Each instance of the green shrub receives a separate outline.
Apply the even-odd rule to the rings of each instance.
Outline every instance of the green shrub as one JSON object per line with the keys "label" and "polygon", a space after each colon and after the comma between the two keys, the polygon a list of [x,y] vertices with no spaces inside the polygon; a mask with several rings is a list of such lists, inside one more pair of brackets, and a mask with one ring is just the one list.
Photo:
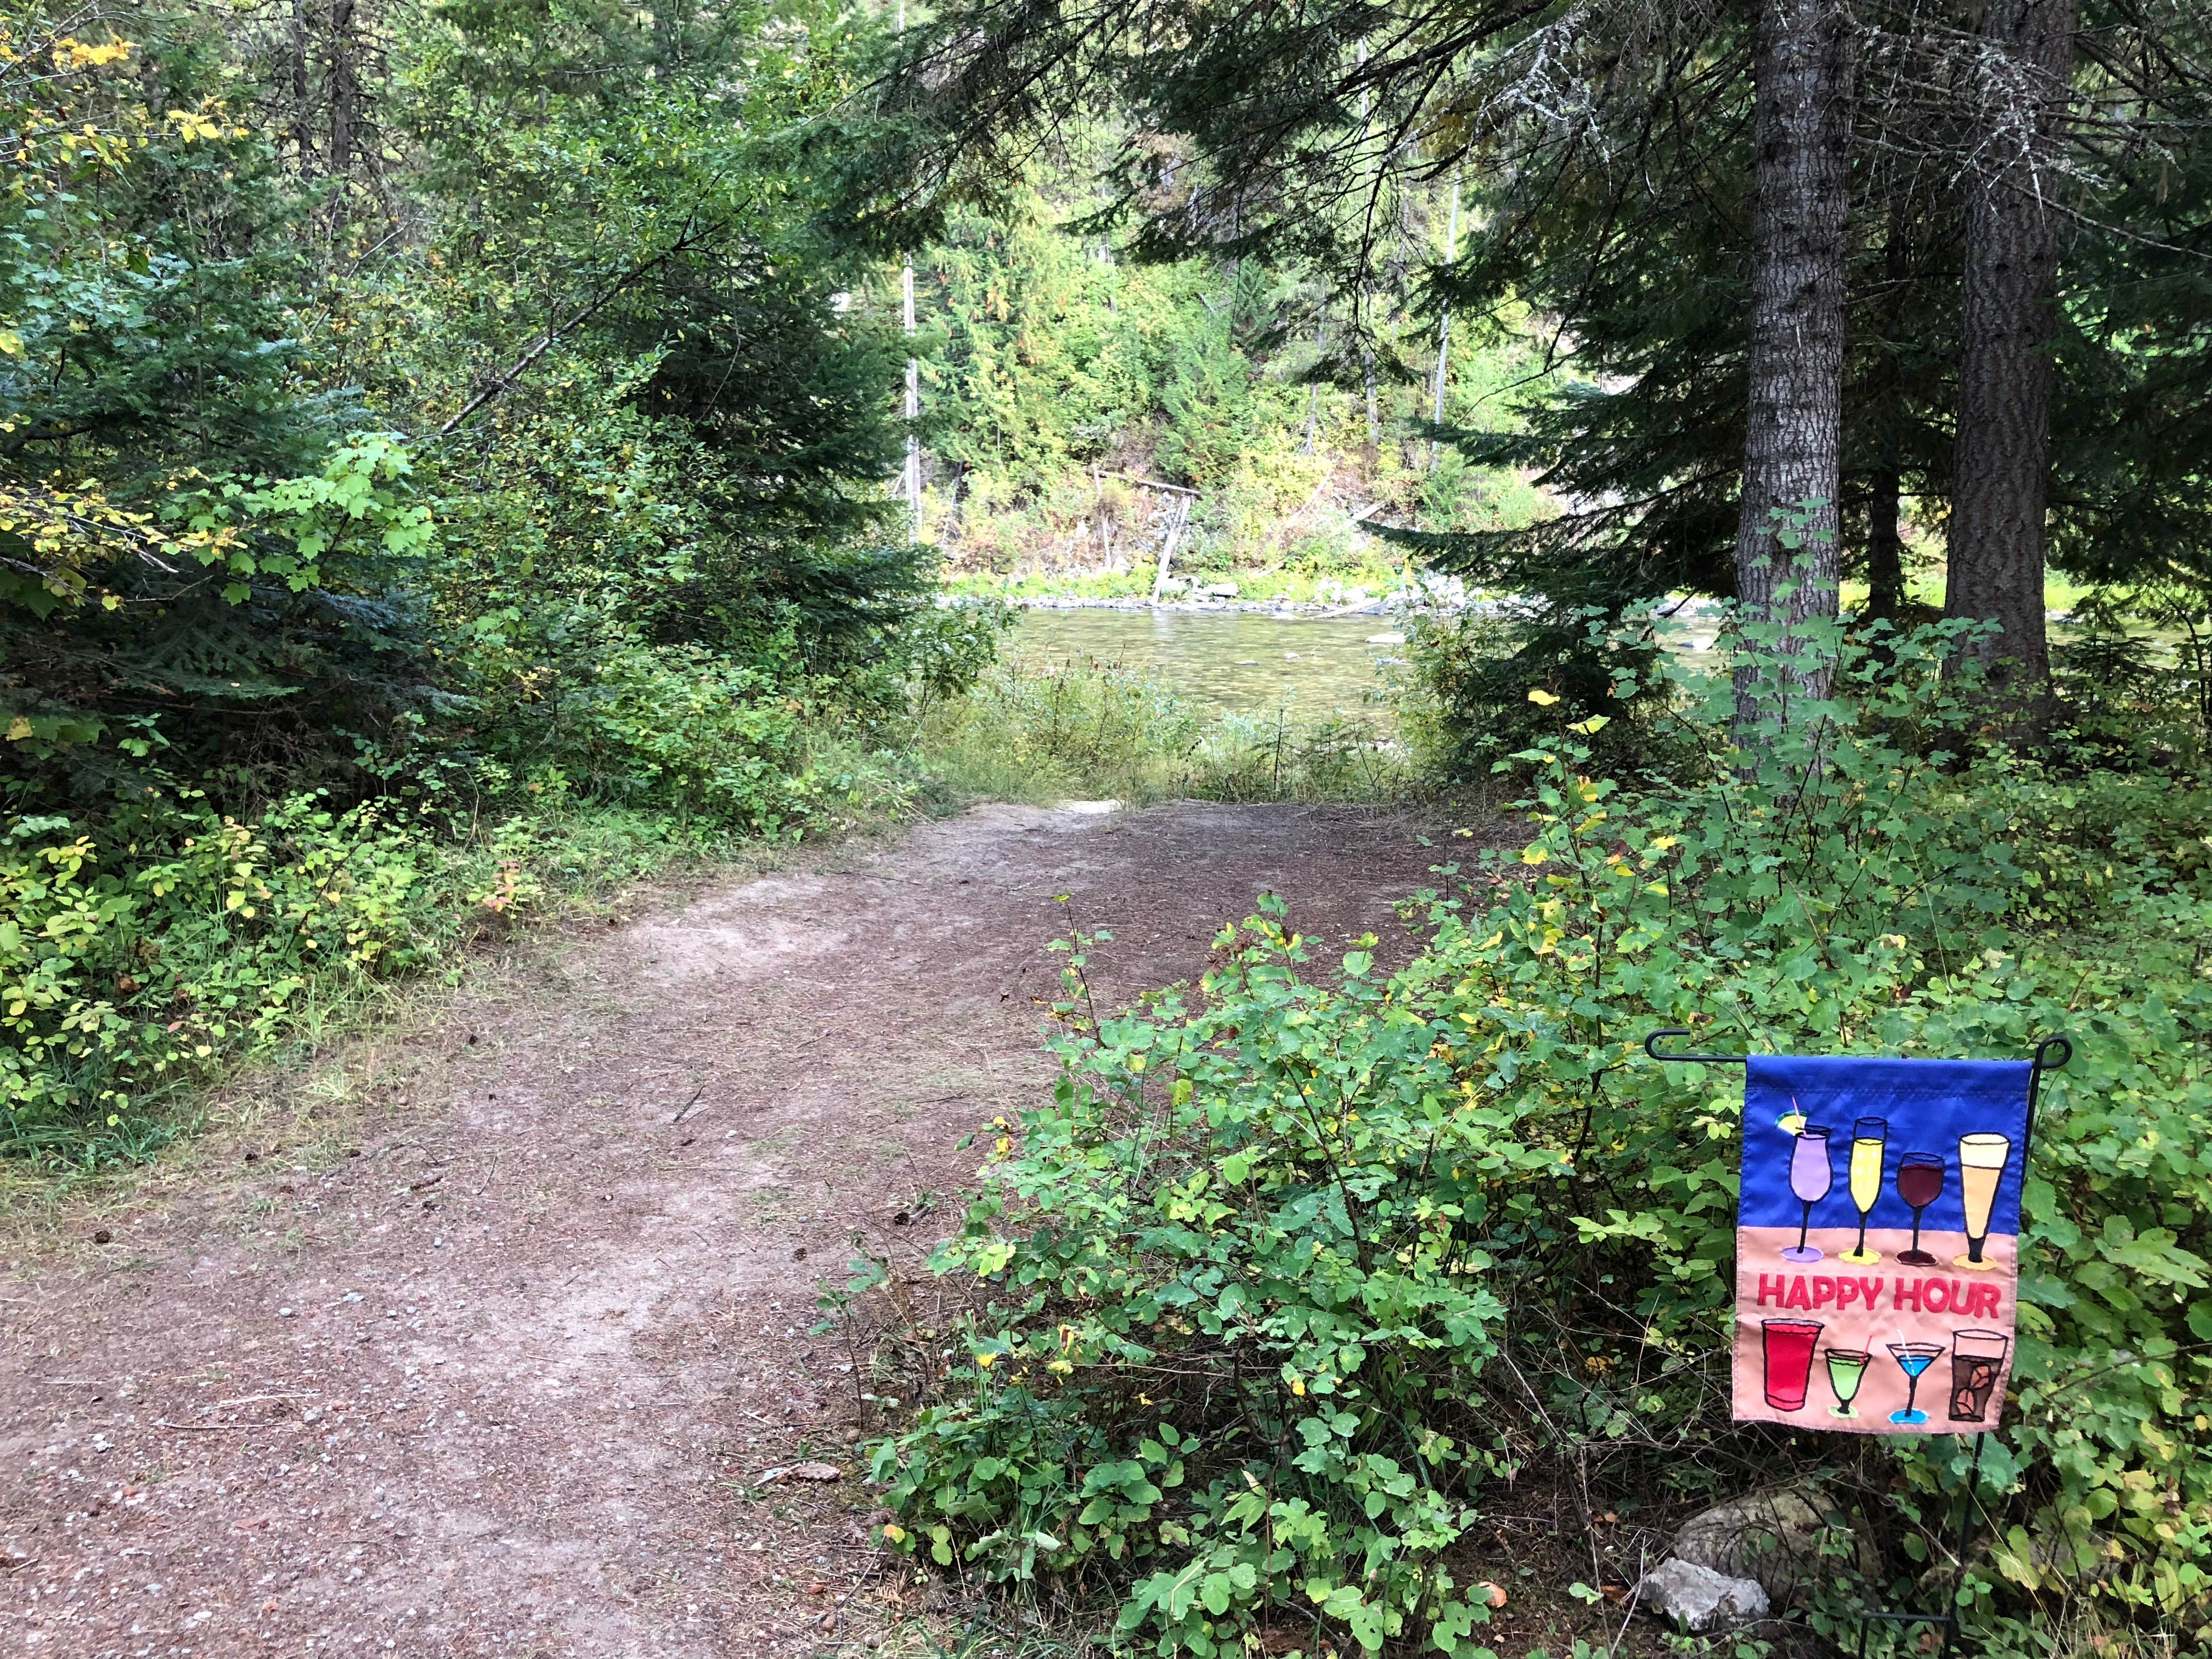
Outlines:
{"label": "green shrub", "polygon": [[2212,1419],[2205,1416],[2212,1217],[2212,874],[2204,793],[2104,774],[2061,781],[2002,754],[1960,767],[1936,742],[1960,719],[1936,673],[1948,637],[1936,629],[1845,668],[1851,701],[1814,708],[1747,755],[1720,747],[1727,683],[1710,684],[1701,781],[1643,796],[1588,776],[1571,739],[1513,757],[1536,773],[1529,845],[1457,871],[1417,911],[1422,948],[1391,975],[1363,947],[1316,975],[1277,906],[1224,936],[1195,998],[1169,991],[1118,1018],[1092,1012],[1076,946],[1054,1097],[1006,1125],[965,1224],[934,1260],[982,1297],[913,1422],[874,1451],[896,1547],[1016,1586],[1047,1576],[1116,1598],[1121,1630],[1166,1653],[1232,1650],[1261,1626],[1310,1630],[1306,1644],[1472,1651],[1487,1613],[1462,1583],[1492,1493],[1536,1461],[1635,1498],[1810,1473],[1864,1500],[1900,1578],[1929,1560],[1966,1460],[1956,1439],[1856,1441],[1729,1424],[1725,1407],[1741,1084],[1642,1055],[1655,1025],[1690,1024],[1701,1042],[1784,1051],[2019,1056],[2054,1030],[2073,1038],[2073,1066],[2047,1083],[2026,1210],[2016,1397],[1979,1464],[1996,1543],[1966,1577],[1970,1626],[1988,1651],[2050,1651],[2059,1625],[2212,1636]]}
{"label": "green shrub", "polygon": [[296,795],[246,819],[220,814],[189,789],[149,793],[97,822],[48,816],[8,819],[0,838],[0,1154],[83,1170],[146,1157],[179,1131],[179,1103],[235,1066],[310,1027],[331,1007],[441,959],[455,944],[562,892],[587,891],[657,869],[686,844],[668,818],[601,808],[580,813],[542,784],[545,806],[469,826],[445,810],[405,800],[376,800],[341,811],[319,794]]}
{"label": "green shrub", "polygon": [[585,710],[579,746],[594,785],[613,796],[772,836],[793,831],[805,815],[811,783],[801,769],[801,704],[781,691],[769,674],[701,647],[629,645],[610,653],[598,665],[594,685],[581,701]]}

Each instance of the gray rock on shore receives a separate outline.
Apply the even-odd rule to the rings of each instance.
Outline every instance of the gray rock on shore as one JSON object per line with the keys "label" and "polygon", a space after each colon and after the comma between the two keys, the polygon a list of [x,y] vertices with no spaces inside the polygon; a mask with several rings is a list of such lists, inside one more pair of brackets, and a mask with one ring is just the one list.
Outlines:
{"label": "gray rock on shore", "polygon": [[1668,1560],[1647,1573],[1635,1589],[1638,1608],[1699,1634],[1722,1630],[1767,1616],[1771,1605],[1765,1591],[1756,1580],[1729,1576],[1680,1559]]}

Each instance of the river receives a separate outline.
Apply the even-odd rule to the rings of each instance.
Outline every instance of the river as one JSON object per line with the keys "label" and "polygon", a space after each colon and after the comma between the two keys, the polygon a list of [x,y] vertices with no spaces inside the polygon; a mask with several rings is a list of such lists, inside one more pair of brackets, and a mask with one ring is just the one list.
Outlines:
{"label": "river", "polygon": [[1034,659],[1096,659],[1142,670],[1212,713],[1285,714],[1303,720],[1338,713],[1386,714],[1384,673],[1398,651],[1393,618],[1383,615],[1283,618],[1264,612],[1104,609],[1027,610],[1014,633],[1011,655]]}

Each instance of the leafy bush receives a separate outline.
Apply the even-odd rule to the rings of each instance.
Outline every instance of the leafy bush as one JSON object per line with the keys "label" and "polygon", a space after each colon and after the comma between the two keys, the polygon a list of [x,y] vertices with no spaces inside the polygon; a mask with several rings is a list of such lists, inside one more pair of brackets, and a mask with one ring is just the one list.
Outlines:
{"label": "leafy bush", "polygon": [[1400,720],[1418,765],[1427,775],[1454,782],[1486,777],[1498,762],[1543,738],[1558,738],[1595,714],[1606,717],[1583,744],[1601,769],[1651,771],[1690,758],[1662,740],[1668,703],[1664,679],[1653,673],[1659,651],[1649,623],[1612,624],[1605,606],[1515,605],[1504,611],[1465,608],[1459,605],[1416,605],[1403,613],[1406,672]]}
{"label": "leafy bush", "polygon": [[800,771],[799,704],[781,694],[768,674],[702,647],[630,646],[611,653],[598,666],[595,685],[583,701],[586,732],[580,746],[598,784],[612,793],[764,834],[785,833],[802,816],[809,783]]}
{"label": "leafy bush", "polygon": [[545,807],[465,830],[447,812],[414,801],[378,800],[342,810],[320,793],[296,795],[248,819],[224,816],[186,788],[151,793],[96,824],[54,816],[14,817],[0,838],[0,1154],[86,1170],[147,1156],[179,1133],[178,1103],[229,1068],[313,1025],[327,1009],[440,959],[459,940],[504,922],[556,893],[592,890],[658,868],[686,844],[665,816],[573,811],[556,791]]}
{"label": "leafy bush", "polygon": [[1972,1626],[1989,1651],[2048,1651],[2058,1622],[2212,1635],[2212,1419],[2204,1415],[2212,1242],[2211,804],[2203,793],[2111,774],[2060,780],[2002,754],[1960,767],[1936,742],[1960,718],[1936,672],[1948,636],[1929,629],[1879,657],[1849,653],[1848,693],[1747,754],[1721,745],[1726,682],[1705,685],[1702,781],[1641,796],[1588,775],[1572,740],[1533,750],[1532,841],[1425,897],[1419,953],[1390,975],[1362,947],[1318,976],[1276,908],[1225,933],[1194,998],[1168,991],[1126,1015],[1099,1018],[1083,993],[1077,940],[1054,1095],[1000,1136],[964,1226],[934,1260],[985,1296],[912,1424],[875,1449],[895,1546],[1001,1583],[1053,1577],[1117,1597],[1121,1627],[1166,1652],[1233,1650],[1263,1626],[1267,1643],[1470,1651],[1486,1610],[1464,1590],[1489,1495],[1532,1459],[1553,1460],[1626,1495],[1818,1472],[1883,1516],[1892,1571],[1928,1561],[1966,1461],[1954,1439],[1844,1442],[1725,1420],[1740,1085],[1643,1057],[1640,1039],[1659,1024],[1777,1051],[2021,1056],[2051,1031],[2071,1036],[2074,1065],[2047,1083],[2026,1212],[2016,1395],[1979,1464],[1996,1541],[1966,1577]]}

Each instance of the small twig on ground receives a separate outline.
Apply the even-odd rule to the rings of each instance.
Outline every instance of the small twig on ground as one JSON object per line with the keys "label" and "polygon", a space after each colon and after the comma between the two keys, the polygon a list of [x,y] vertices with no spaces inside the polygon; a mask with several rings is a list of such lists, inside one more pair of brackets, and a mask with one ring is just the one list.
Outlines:
{"label": "small twig on ground", "polygon": [[672,1127],[681,1122],[704,1094],[705,1085],[702,1084],[672,1121]]}

